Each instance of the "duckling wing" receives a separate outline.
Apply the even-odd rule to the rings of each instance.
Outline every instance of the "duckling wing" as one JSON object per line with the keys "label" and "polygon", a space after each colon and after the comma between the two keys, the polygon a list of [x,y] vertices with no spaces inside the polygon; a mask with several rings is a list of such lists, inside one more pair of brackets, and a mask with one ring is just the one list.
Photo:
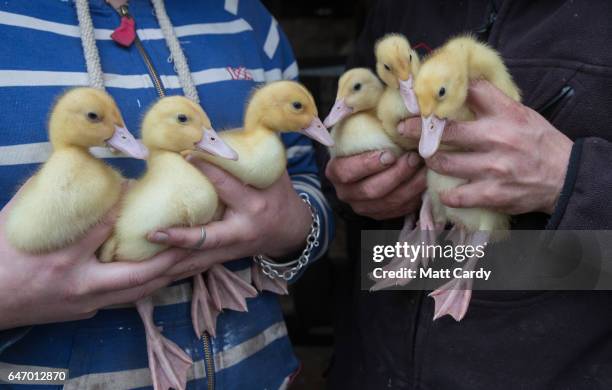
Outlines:
{"label": "duckling wing", "polygon": [[381,122],[385,131],[392,141],[403,149],[406,150],[416,150],[418,141],[407,138],[400,135],[397,129],[399,122],[414,115],[407,110],[405,105],[398,90],[390,88],[386,88],[377,107],[377,116]]}
{"label": "duckling wing", "polygon": [[146,238],[148,233],[156,230],[174,226],[192,226],[205,224],[213,218],[218,207],[218,197],[211,183],[194,167],[179,156],[175,155],[163,161],[159,165],[166,168],[154,172],[149,170],[144,178],[134,185],[126,196],[120,216],[116,224],[115,232],[118,242],[116,256],[117,260],[138,261],[147,259],[165,249],[165,245],[151,243]]}
{"label": "duckling wing", "polygon": [[79,238],[103,217],[119,199],[122,179],[119,174],[101,162],[92,158],[84,158],[76,154],[56,152],[28,184],[16,201],[7,221],[6,230],[8,240],[15,247],[30,253],[41,253],[62,248]]}
{"label": "duckling wing", "polygon": [[337,157],[348,156],[370,151],[386,149],[391,151],[397,155],[401,154],[402,150],[387,134],[378,118],[366,113],[356,114],[342,121],[332,129],[331,133],[335,143],[330,149],[330,153],[332,157]]}

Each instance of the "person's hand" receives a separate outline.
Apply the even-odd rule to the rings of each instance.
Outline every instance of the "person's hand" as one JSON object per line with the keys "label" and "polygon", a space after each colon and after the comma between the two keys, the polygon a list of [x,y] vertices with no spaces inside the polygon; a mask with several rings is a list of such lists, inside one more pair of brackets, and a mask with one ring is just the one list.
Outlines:
{"label": "person's hand", "polygon": [[355,213],[378,220],[391,219],[408,215],[416,211],[421,201],[421,195],[425,188],[425,169],[421,167],[422,161],[416,152],[404,154],[397,159],[391,151],[374,151],[347,157],[337,157],[330,160],[326,168],[326,175],[334,186],[339,199],[349,204]]}
{"label": "person's hand", "polygon": [[[212,182],[221,200],[226,206],[222,220],[211,222],[205,226],[206,238],[203,244],[191,256],[175,266],[169,274],[178,279],[202,272],[214,264],[263,253],[273,258],[280,258],[305,247],[312,220],[309,208],[299,197],[292,186],[291,180],[286,172],[270,187],[260,190],[244,184],[224,170],[198,159],[191,159],[192,163]],[[171,246],[194,249],[201,237],[201,227],[188,228],[175,227],[151,232],[148,237],[150,241]]]}
{"label": "person's hand", "polygon": [[112,305],[133,302],[170,283],[173,279],[166,274],[167,270],[187,255],[188,251],[176,249],[168,250],[146,261],[135,263],[126,262],[100,263],[94,253],[110,235],[118,210],[113,210],[98,224],[91,229],[82,239],[66,248],[45,255],[34,255],[26,254],[15,249],[7,242],[4,230],[5,222],[14,199],[0,211],[0,329],[7,329],[20,326],[81,319],[93,316],[98,309]]}
{"label": "person's hand", "polygon": [[[475,81],[470,86],[467,103],[476,115],[476,120],[469,122],[450,122],[443,133],[442,142],[461,148],[462,152],[439,151],[426,161],[428,167],[441,174],[468,179],[468,183],[443,193],[440,198],[446,206],[463,208],[484,207],[513,215],[536,211],[552,214],[564,182],[573,142],[535,111],[510,99],[487,81]],[[399,129],[407,136],[415,138],[420,136],[420,123],[406,122]]]}

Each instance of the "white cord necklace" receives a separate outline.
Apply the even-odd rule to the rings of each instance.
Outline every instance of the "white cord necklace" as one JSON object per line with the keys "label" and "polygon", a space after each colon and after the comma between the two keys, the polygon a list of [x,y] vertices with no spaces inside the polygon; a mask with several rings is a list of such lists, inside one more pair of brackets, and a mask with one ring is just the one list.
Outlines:
{"label": "white cord necklace", "polygon": [[[180,84],[186,97],[199,104],[200,99],[185,56],[166,11],[163,0],[151,0],[157,20],[169,50],[173,59]],[[93,88],[104,89],[104,81],[98,48],[95,39],[95,32],[92,21],[89,8],[88,0],[76,0],[77,15],[81,32],[81,40],[86,62],[89,84]]]}

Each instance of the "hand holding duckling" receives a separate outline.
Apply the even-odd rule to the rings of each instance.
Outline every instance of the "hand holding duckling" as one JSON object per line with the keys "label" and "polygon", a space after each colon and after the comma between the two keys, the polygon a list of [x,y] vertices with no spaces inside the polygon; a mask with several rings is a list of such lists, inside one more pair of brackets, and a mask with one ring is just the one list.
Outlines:
{"label": "hand holding duckling", "polygon": [[7,218],[19,193],[0,211],[0,296],[11,298],[0,300],[0,329],[8,329],[21,326],[89,318],[96,314],[98,309],[112,305],[128,303],[147,295],[168,284],[173,280],[167,275],[168,269],[188,255],[188,251],[177,249],[167,251],[146,262],[138,263],[123,263],[103,264],[98,261],[95,252],[111,233],[118,209],[112,210],[82,238],[65,248],[45,254],[30,254],[17,250],[7,242],[5,229]]}
{"label": "hand holding duckling", "polygon": [[76,88],[68,91],[59,98],[53,107],[49,121],[49,138],[53,147],[52,155],[0,213],[0,293],[0,328],[76,319],[93,315],[98,308],[118,303],[125,303],[149,293],[172,280],[163,274],[167,269],[187,255],[189,251],[174,249],[154,258],[146,264],[100,265],[95,253],[102,242],[108,238],[115,218],[110,211],[122,196],[122,184],[124,180],[119,173],[91,154],[89,148],[106,144],[137,158],[146,157],[146,149],[127,131],[119,110],[112,97],[103,91],[90,88]]}
{"label": "hand holding duckling", "polygon": [[[278,258],[287,255],[303,246],[312,222],[312,217],[308,208],[299,198],[288,177],[286,151],[279,135],[285,132],[298,132],[328,146],[334,145],[332,138],[319,118],[314,98],[304,86],[294,81],[277,81],[258,88],[253,94],[246,107],[243,128],[222,132],[218,136],[239,154],[239,160],[233,161],[198,152],[193,153],[192,160],[212,182],[227,208],[221,221],[209,223],[206,227],[206,235],[203,247],[201,242],[202,232],[201,227],[177,229],[159,229],[148,237],[152,242],[161,239],[164,244],[203,248],[203,262],[222,261],[260,254]],[[252,272],[254,285],[260,290],[267,290],[279,293],[286,292],[285,281],[264,276],[259,266],[253,262]],[[217,169],[195,161],[199,159],[209,162],[223,170]],[[187,265],[184,271],[190,271],[190,267],[199,267],[196,262]],[[212,251],[208,248],[217,248],[216,253]]]}
{"label": "hand holding duckling", "polygon": [[425,170],[421,167],[422,161],[416,152],[405,154],[398,158],[389,151],[374,151],[347,157],[339,157],[331,159],[326,168],[325,174],[335,187],[338,198],[349,204],[355,213],[378,220],[382,220],[401,217],[416,212],[421,201],[421,195],[425,188]]}
{"label": "hand holding duckling", "polygon": [[[445,173],[430,168],[427,175],[427,190],[423,198],[419,221],[419,227],[428,244],[438,242],[438,236],[447,224],[452,223],[453,227],[446,238],[458,245],[483,245],[505,238],[510,227],[510,216],[500,207],[504,202],[492,202],[491,193],[506,197],[519,180],[514,172],[529,179],[522,183],[533,185],[533,171],[542,173],[541,148],[550,152],[558,152],[537,141],[546,139],[539,126],[529,126],[537,116],[529,117],[529,112],[520,105],[521,95],[499,53],[468,35],[452,38],[428,57],[422,65],[414,83],[414,88],[422,118],[422,130],[419,142],[419,154],[429,160],[441,149],[446,151]],[[454,278],[429,294],[435,301],[434,320],[448,314],[458,322],[466,315],[471,297],[473,280]],[[456,198],[451,206],[441,201],[444,196],[465,188],[470,189],[481,199],[484,207],[475,207],[478,201],[467,205]],[[518,193],[539,197],[544,209],[552,208],[556,200],[539,193]],[[488,93],[469,92],[470,83],[485,79],[491,84],[478,82],[487,87]],[[463,156],[463,164],[459,169],[449,166],[448,156]],[[555,182],[562,183],[562,178],[549,180],[536,174],[537,182],[545,180],[544,187],[555,187]],[[475,255],[466,260],[463,270],[473,270],[478,260]],[[514,156],[509,160],[525,169],[514,170],[508,163],[508,156]],[[560,149],[563,161],[569,154],[571,141],[564,152]],[[448,136],[444,139],[447,122],[452,122]],[[499,184],[500,177],[509,182],[507,187]],[[408,122],[397,129],[407,132]],[[486,180],[473,182],[474,177],[482,177]],[[489,164],[489,169],[483,169],[484,164]],[[427,256],[421,259],[426,265]]]}
{"label": "hand holding duckling", "polygon": [[[260,190],[244,184],[226,171],[198,159],[192,159],[192,163],[213,183],[219,197],[227,207],[223,219],[206,225],[206,239],[201,248],[202,252],[194,255],[171,269],[169,273],[178,279],[192,275],[214,264],[249,256],[259,252],[264,248],[266,255],[279,258],[300,249],[309,230],[311,222],[311,216],[308,208],[293,189],[289,176],[285,173],[270,187]],[[154,241],[178,247],[193,248],[201,238],[201,228],[169,228],[152,233],[149,238]]]}
{"label": "hand holding duckling", "polygon": [[[438,173],[471,180],[470,182],[441,194],[440,199],[446,206],[460,208],[480,207],[493,209],[512,215],[536,211],[552,214],[564,182],[573,142],[535,111],[509,98],[490,83],[484,80],[471,83],[467,101],[476,116],[476,120],[467,122],[449,122],[442,136],[442,142],[470,150],[469,152],[451,151],[439,151],[426,161],[427,166]],[[420,119],[414,118],[404,122],[400,127],[405,136],[419,139],[421,131]]]}
{"label": "hand holding duckling", "polygon": [[[411,47],[409,41],[402,34],[387,34],[376,43],[375,49],[377,74],[386,86],[380,95],[370,87],[369,96],[378,96],[375,109],[377,117],[384,131],[395,146],[385,151],[357,154],[346,157],[347,153],[336,153],[327,165],[326,175],[335,187],[338,198],[350,205],[355,213],[379,220],[401,217],[413,214],[420,203],[420,197],[425,188],[425,169],[416,169],[422,164],[418,154],[412,152],[397,158],[397,146],[406,152],[416,149],[417,141],[400,136],[397,125],[404,119],[418,113],[418,106],[413,89],[413,82],[420,66],[419,56]],[[331,125],[337,111],[346,115],[358,111],[359,93],[353,93],[369,83],[360,70],[354,69],[345,74],[340,80],[338,100],[329,117]],[[338,151],[345,152],[358,150],[357,146],[371,141],[364,136],[375,134],[377,130],[374,126],[370,132],[355,127],[367,127],[360,123],[346,123],[348,133],[362,133],[351,136],[357,140],[352,140],[348,137],[341,137]],[[352,83],[353,91],[347,89],[353,79],[363,79],[357,90]],[[341,159],[335,156],[345,155]],[[380,141],[374,143],[382,146]]]}

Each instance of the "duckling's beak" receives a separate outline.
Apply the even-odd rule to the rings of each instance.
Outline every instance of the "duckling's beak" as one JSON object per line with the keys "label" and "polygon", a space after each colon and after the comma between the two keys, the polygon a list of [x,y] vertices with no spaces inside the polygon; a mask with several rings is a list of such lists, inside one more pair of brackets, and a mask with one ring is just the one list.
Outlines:
{"label": "duckling's beak", "polygon": [[324,121],[324,125],[328,128],[332,128],[335,124],[349,115],[353,112],[353,109],[347,106],[343,98],[337,100],[332,108],[330,112]]}
{"label": "duckling's beak", "polygon": [[446,119],[441,119],[433,114],[427,117],[422,117],[422,126],[421,135],[419,143],[419,154],[424,158],[428,158],[434,155],[439,147],[441,139],[446,123]]}
{"label": "duckling's beak", "polygon": [[334,142],[330,134],[327,130],[325,126],[316,115],[310,123],[306,128],[304,128],[298,131],[305,135],[326,146],[330,147],[334,146]]}
{"label": "duckling's beak", "polygon": [[411,74],[406,80],[399,80],[399,91],[403,101],[408,111],[414,114],[419,114],[419,108],[416,96],[413,89],[413,78]]}
{"label": "duckling's beak", "polygon": [[203,134],[202,139],[196,145],[196,147],[203,151],[207,152],[213,155],[223,158],[236,161],[238,160],[238,156],[237,152],[230,147],[226,142],[222,140],[214,129],[210,128],[203,128],[202,130]]}
{"label": "duckling's beak", "polygon": [[115,125],[115,131],[112,137],[106,141],[107,145],[126,154],[132,158],[141,159],[146,159],[148,155],[148,150],[142,143],[135,139],[133,135],[129,132],[127,128]]}

